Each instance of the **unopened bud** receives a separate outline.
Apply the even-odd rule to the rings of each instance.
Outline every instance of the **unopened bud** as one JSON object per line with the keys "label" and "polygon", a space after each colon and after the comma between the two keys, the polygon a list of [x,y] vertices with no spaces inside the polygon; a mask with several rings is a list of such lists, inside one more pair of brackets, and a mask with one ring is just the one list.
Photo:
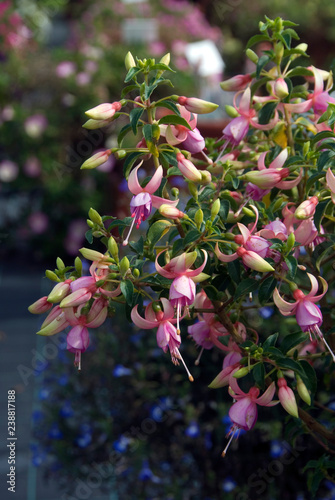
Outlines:
{"label": "unopened bud", "polygon": [[288,237],[286,242],[286,246],[287,252],[290,252],[293,247],[294,247],[295,241],[295,236],[294,232],[291,232]]}
{"label": "unopened bud", "polygon": [[65,265],[63,261],[60,257],[57,257],[56,262],[57,267],[60,271],[61,270],[65,269]]}
{"label": "unopened bud", "polygon": [[221,205],[220,200],[218,197],[213,203],[211,209],[211,220],[213,221],[218,214],[220,210]]}
{"label": "unopened bud", "polygon": [[248,367],[242,367],[233,374],[233,377],[236,378],[241,378],[245,376],[249,373],[249,371]]}
{"label": "unopened bud", "polygon": [[58,282],[60,281],[58,277],[54,272],[50,270],[46,270],[45,273],[46,277],[52,281]]}
{"label": "unopened bud", "polygon": [[317,196],[312,196],[310,199],[306,200],[299,205],[296,210],[294,214],[295,218],[301,220],[305,220],[311,218],[314,214],[317,206],[319,202]]}
{"label": "unopened bud", "polygon": [[80,258],[78,257],[76,257],[75,260],[74,265],[75,263],[75,268],[79,275],[81,275],[82,271],[82,262]]}
{"label": "unopened bud", "polygon": [[161,58],[159,62],[168,66],[170,63],[170,53],[165,54],[162,58]]}
{"label": "unopened bud", "polygon": [[119,265],[121,276],[124,277],[129,269],[130,265],[128,258],[125,256],[120,262],[120,267]]}
{"label": "unopened bud", "polygon": [[85,112],[86,115],[90,118],[96,120],[107,120],[113,117],[116,111],[120,111],[122,104],[119,102],[114,102],[112,103],[104,103],[97,106]]}
{"label": "unopened bud", "polygon": [[88,226],[91,228],[92,228],[96,225],[89,219],[86,220]]}
{"label": "unopened bud", "polygon": [[305,143],[304,141],[303,148],[303,156],[306,157],[310,150],[310,141],[306,141]]}
{"label": "unopened bud", "polygon": [[255,64],[257,64],[259,59],[258,55],[252,50],[249,47],[246,51],[246,56]]}
{"label": "unopened bud", "polygon": [[239,115],[238,111],[233,106],[229,105],[225,105],[225,110],[227,114],[229,117],[234,118],[238,117]]}
{"label": "unopened bud", "polygon": [[172,196],[176,199],[178,199],[179,193],[179,189],[175,187],[174,186],[171,190],[171,192]]}
{"label": "unopened bud", "polygon": [[160,128],[158,124],[153,124],[152,127],[152,137],[157,141],[159,140],[160,136]]}
{"label": "unopened bud", "polygon": [[198,229],[200,229],[201,225],[203,221],[203,217],[204,215],[202,210],[200,209],[198,209],[194,216],[194,219]]}
{"label": "unopened bud", "polygon": [[214,111],[218,108],[218,104],[217,104],[194,97],[188,98],[184,96],[180,96],[178,99],[178,103],[186,108],[189,112],[199,114],[205,114],[210,113]]}
{"label": "unopened bud", "polygon": [[124,157],[128,154],[127,153],[125,150],[121,149],[116,151],[115,150],[114,155],[116,159],[121,159],[126,158]]}
{"label": "unopened bud", "polygon": [[287,84],[283,78],[278,78],[275,82],[274,88],[274,92],[276,96],[280,99],[283,99],[289,95],[289,92]]}
{"label": "unopened bud", "polygon": [[281,404],[286,411],[295,418],[299,418],[297,405],[295,397],[292,389],[288,387],[285,378],[281,377],[278,380],[278,388],[279,386],[278,395]]}
{"label": "unopened bud", "polygon": [[202,170],[201,173],[201,179],[200,183],[205,185],[210,183],[212,180],[212,178],[211,173],[206,170]]}
{"label": "unopened bud", "polygon": [[48,297],[44,296],[39,299],[28,307],[29,312],[33,314],[41,314],[46,312],[51,308],[53,304],[48,301]]}
{"label": "unopened bud", "polygon": [[282,43],[280,41],[276,43],[274,48],[275,50],[276,60],[279,64],[280,63],[283,57],[284,53],[284,47]]}
{"label": "unopened bud", "polygon": [[239,91],[244,89],[249,82],[251,82],[252,78],[250,74],[238,74],[240,75],[235,75],[235,76],[220,83],[220,87],[225,91]]}
{"label": "unopened bud", "polygon": [[135,60],[134,59],[130,51],[126,54],[125,59],[125,66],[127,71],[129,71],[131,68],[136,66]]}
{"label": "unopened bud", "polygon": [[311,397],[309,392],[306,386],[299,375],[296,375],[297,383],[297,390],[299,395],[304,402],[310,406],[311,404]]}
{"label": "unopened bud", "polygon": [[119,251],[118,246],[114,238],[111,236],[108,241],[108,249],[113,258],[117,261],[118,261],[118,257]]}
{"label": "unopened bud", "polygon": [[140,272],[139,269],[135,268],[133,270],[133,275],[136,279],[140,276]]}
{"label": "unopened bud", "polygon": [[196,185],[191,182],[188,183],[188,188],[191,195],[195,200],[198,200],[198,191]]}
{"label": "unopened bud", "polygon": [[105,261],[109,258],[100,252],[96,251],[92,249],[85,248],[81,248],[80,250],[79,248],[80,253],[82,254],[85,259],[93,261],[97,261],[97,262],[101,261]]}
{"label": "unopened bud", "polygon": [[95,209],[91,208],[90,207],[88,215],[90,219],[96,224],[100,226],[104,225],[102,219],[100,215]]}
{"label": "unopened bud", "polygon": [[96,153],[93,156],[89,158],[82,164],[81,169],[92,169],[96,168],[101,165],[107,161],[111,153],[111,150],[107,150]]}
{"label": "unopened bud", "polygon": [[186,159],[184,155],[181,153],[177,153],[176,158],[178,162],[178,167],[182,174],[188,179],[195,182],[198,182],[202,180],[202,175],[201,173],[190,160]]}
{"label": "unopened bud", "polygon": [[159,208],[159,213],[162,215],[167,218],[174,219],[180,219],[184,217],[185,217],[185,213],[184,213],[175,207],[172,206],[167,204],[162,204]]}

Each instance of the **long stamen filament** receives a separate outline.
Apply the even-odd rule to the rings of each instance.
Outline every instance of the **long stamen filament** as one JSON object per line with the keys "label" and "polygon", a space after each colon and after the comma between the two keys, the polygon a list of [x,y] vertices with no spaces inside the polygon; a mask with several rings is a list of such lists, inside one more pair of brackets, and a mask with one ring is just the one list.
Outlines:
{"label": "long stamen filament", "polygon": [[202,356],[204,349],[204,347],[202,347],[200,352],[197,358],[194,363],[197,367],[199,365],[201,356]]}
{"label": "long stamen filament", "polygon": [[186,365],[186,364],[178,349],[176,349],[175,354],[178,359],[180,359],[187,373],[189,379],[192,383],[194,380],[194,379]]}
{"label": "long stamen filament", "polygon": [[233,431],[226,446],[221,455],[224,458],[226,455],[228,449],[234,436],[234,432]]}

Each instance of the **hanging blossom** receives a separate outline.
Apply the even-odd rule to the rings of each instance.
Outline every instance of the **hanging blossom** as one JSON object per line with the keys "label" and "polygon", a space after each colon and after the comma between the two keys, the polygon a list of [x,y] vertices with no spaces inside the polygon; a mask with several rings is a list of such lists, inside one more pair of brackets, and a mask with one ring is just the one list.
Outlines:
{"label": "hanging blossom", "polygon": [[318,235],[318,231],[315,225],[312,217],[301,221],[295,217],[295,207],[291,208],[294,203],[288,203],[282,210],[283,217],[283,222],[287,230],[288,235],[293,232],[295,237],[296,242],[303,246],[311,245],[314,241]]}
{"label": "hanging blossom", "polygon": [[[223,387],[229,385],[230,376],[236,372],[237,370],[241,368],[240,361],[242,358],[242,352],[238,344],[230,338],[227,346],[222,345],[221,349],[227,351],[228,353],[225,357],[223,362],[222,369],[219,373],[209,385],[209,387],[214,389]],[[236,323],[235,326],[239,334],[244,341],[246,338],[246,329],[244,325],[240,323]]]}
{"label": "hanging blossom", "polygon": [[159,253],[156,258],[155,264],[157,272],[168,279],[173,279],[170,289],[169,298],[171,303],[177,310],[177,332],[180,333],[179,323],[179,319],[181,315],[181,308],[193,304],[195,297],[196,288],[195,281],[199,282],[208,278],[207,274],[202,273],[207,261],[208,256],[206,251],[202,250],[204,257],[204,261],[196,270],[191,270],[190,268],[194,263],[197,257],[197,253],[196,251],[183,254],[170,260],[164,267],[161,267],[158,262],[158,258],[162,252]]}
{"label": "hanging blossom", "polygon": [[335,176],[330,168],[328,168],[326,175],[326,179],[327,187],[330,189],[331,193],[331,198],[333,203],[335,204]]}
{"label": "hanging blossom", "polygon": [[190,129],[182,125],[160,125],[160,129],[161,135],[165,137],[167,143],[173,146],[179,145],[181,149],[184,149],[193,154],[201,152],[205,147],[205,140],[196,126],[197,124],[197,114],[190,112],[183,106],[177,105],[181,117],[184,118],[189,125]]}
{"label": "hanging blossom", "polygon": [[256,207],[252,206],[251,208],[256,212],[256,219],[250,231],[243,223],[236,223],[242,235],[235,235],[234,239],[235,243],[241,245],[234,253],[227,255],[220,251],[217,242],[215,249],[215,253],[219,260],[223,262],[230,262],[235,260],[239,257],[241,257],[244,264],[251,269],[261,272],[265,272],[274,271],[274,269],[264,258],[267,254],[269,248],[271,244],[263,238],[252,234],[256,230],[258,219],[258,211]]}
{"label": "hanging blossom", "polygon": [[145,329],[150,329],[157,328],[157,344],[165,353],[169,347],[172,361],[175,365],[178,365],[180,359],[184,366],[190,381],[194,381],[180,353],[179,349],[181,342],[180,335],[174,325],[177,320],[174,316],[174,308],[168,299],[162,297],[160,300],[163,306],[163,310],[155,304],[151,303],[145,308],[145,318],[142,318],[138,312],[138,304],[132,309],[131,316],[132,321],[139,327]]}
{"label": "hanging blossom", "polygon": [[78,370],[81,370],[81,353],[85,351],[89,345],[89,335],[88,328],[96,328],[102,325],[106,321],[108,310],[108,301],[102,297],[94,301],[91,308],[87,314],[81,314],[85,305],[82,305],[77,308],[69,307],[64,310],[64,316],[68,323],[72,328],[67,335],[67,349],[71,352],[75,352],[75,358],[74,365],[78,367]]}
{"label": "hanging blossom", "polygon": [[274,303],[275,303],[282,315],[287,316],[296,315],[296,320],[303,332],[308,332],[311,342],[313,338],[312,335],[319,338],[325,344],[335,363],[335,356],[323,335],[320,329],[323,319],[322,314],[319,307],[314,304],[319,301],[320,301],[327,291],[328,285],[324,278],[320,277],[323,288],[323,292],[317,296],[316,294],[318,290],[318,282],[316,278],[308,272],[307,274],[311,283],[311,290],[306,296],[303,291],[297,288],[293,291],[293,295],[295,302],[291,303],[286,301],[281,297],[277,288],[275,288],[273,296]]}
{"label": "hanging blossom", "polygon": [[233,424],[228,434],[230,438],[222,454],[223,458],[225,456],[228,448],[236,432],[241,429],[246,430],[251,430],[254,426],[257,420],[258,413],[257,409],[257,405],[270,407],[278,404],[278,401],[272,401],[276,389],[273,381],[261,397],[260,395],[259,397],[260,391],[256,386],[251,387],[248,393],[243,392],[238,385],[236,378],[235,379],[232,375],[229,380],[229,393],[236,401],[229,410],[229,416],[233,423]]}
{"label": "hanging blossom", "polygon": [[162,166],[159,166],[149,182],[143,189],[138,180],[137,172],[142,163],[142,162],[134,169],[133,169],[129,176],[128,183],[128,188],[134,196],[132,198],[130,204],[131,214],[133,220],[126,238],[123,242],[124,247],[128,244],[129,238],[135,223],[138,229],[142,221],[146,220],[149,216],[153,207],[158,208],[163,204],[174,207],[178,204],[179,200],[168,200],[157,196],[153,194],[160,186],[163,176],[163,170]]}

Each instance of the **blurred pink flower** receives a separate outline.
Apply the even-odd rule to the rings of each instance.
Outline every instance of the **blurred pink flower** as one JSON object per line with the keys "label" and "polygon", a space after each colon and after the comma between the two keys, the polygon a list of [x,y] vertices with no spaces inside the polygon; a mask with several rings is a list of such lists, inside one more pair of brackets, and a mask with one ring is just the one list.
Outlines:
{"label": "blurred pink flower", "polygon": [[56,68],[56,75],[60,78],[67,78],[72,75],[76,72],[76,65],[71,61],[63,61],[57,65]]}
{"label": "blurred pink flower", "polygon": [[47,215],[39,211],[38,211],[31,214],[28,219],[28,223],[32,232],[36,234],[42,234],[47,230],[49,223],[49,219]]}
{"label": "blurred pink flower", "polygon": [[0,181],[5,182],[10,182],[14,181],[17,177],[19,172],[19,169],[17,164],[9,160],[3,160],[0,164]]}
{"label": "blurred pink flower", "polygon": [[26,161],[23,166],[24,173],[29,177],[38,177],[41,173],[42,171],[41,164],[38,158],[34,156],[30,156]]}
{"label": "blurred pink flower", "polygon": [[24,127],[27,134],[29,136],[34,139],[40,137],[48,126],[48,122],[46,118],[43,114],[36,114],[27,118],[24,123]]}

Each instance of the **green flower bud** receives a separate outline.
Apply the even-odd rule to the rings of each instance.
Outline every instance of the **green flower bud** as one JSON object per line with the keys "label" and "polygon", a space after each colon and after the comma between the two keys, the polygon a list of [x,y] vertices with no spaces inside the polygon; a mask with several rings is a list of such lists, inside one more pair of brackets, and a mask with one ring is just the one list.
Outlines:
{"label": "green flower bud", "polygon": [[75,264],[75,268],[79,275],[81,275],[82,271],[82,262],[80,258],[78,257],[76,257],[74,264]]}
{"label": "green flower bud", "polygon": [[203,221],[203,211],[200,209],[199,208],[195,214],[194,219],[198,229],[200,229],[201,225]]}
{"label": "green flower bud", "polygon": [[179,189],[177,187],[173,187],[171,190],[171,193],[174,198],[177,199],[179,195]]}
{"label": "green flower bud", "polygon": [[155,313],[162,311],[162,308],[160,303],[156,301],[152,303],[152,308]]}
{"label": "green flower bud", "polygon": [[139,269],[135,268],[133,270],[133,275],[135,278],[139,278],[140,274],[140,273]]}
{"label": "green flower bud", "polygon": [[197,188],[195,184],[191,182],[189,182],[188,185],[189,191],[192,197],[196,200],[198,199],[198,192]]}
{"label": "green flower bud", "polygon": [[118,257],[119,251],[118,246],[114,238],[111,236],[108,241],[108,249],[113,258],[117,261],[118,261]]}
{"label": "green flower bud", "polygon": [[303,156],[307,156],[308,152],[309,154],[310,148],[310,141],[306,141],[303,146]]}
{"label": "green flower bud", "polygon": [[46,270],[45,273],[46,277],[52,281],[59,282],[60,280],[56,274],[52,271],[50,270]]}
{"label": "green flower bud", "polygon": [[211,209],[211,220],[213,221],[218,214],[220,210],[221,205],[220,200],[218,197],[213,203]]}
{"label": "green flower bud", "polygon": [[234,118],[238,117],[239,115],[238,111],[233,106],[229,105],[225,105],[225,110],[227,114],[229,117]]}
{"label": "green flower bud", "polygon": [[125,256],[120,262],[120,267],[119,265],[121,276],[124,277],[129,269],[130,265],[128,258]]}
{"label": "green flower bud", "polygon": [[246,51],[246,56],[255,64],[257,64],[259,59],[258,55],[252,50],[249,47]]}
{"label": "green flower bud", "polygon": [[57,267],[60,271],[61,270],[65,269],[65,265],[61,258],[59,257],[57,257],[56,262]]}
{"label": "green flower bud", "polygon": [[247,375],[249,372],[249,371],[248,367],[242,367],[233,374],[233,377],[238,379],[243,377]]}
{"label": "green flower bud", "polygon": [[90,219],[96,224],[100,226],[104,225],[103,224],[102,218],[96,210],[92,208],[90,208],[88,214]]}
{"label": "green flower bud", "polygon": [[297,390],[299,395],[304,402],[310,406],[311,404],[311,397],[309,392],[306,386],[299,375],[296,375],[297,383]]}
{"label": "green flower bud", "polygon": [[125,66],[127,71],[129,71],[131,68],[136,66],[135,60],[134,59],[130,51],[126,54],[125,61]]}
{"label": "green flower bud", "polygon": [[295,241],[295,237],[294,232],[291,232],[288,237],[286,242],[286,246],[287,252],[290,252],[293,247],[294,247]]}
{"label": "green flower bud", "polygon": [[125,150],[121,149],[116,151],[115,150],[114,155],[116,159],[121,159],[126,158],[124,157],[128,154],[127,153]]}
{"label": "green flower bud", "polygon": [[96,225],[89,219],[87,219],[87,225],[91,228],[92,228]]}
{"label": "green flower bud", "polygon": [[170,53],[165,54],[162,58],[161,58],[159,62],[168,66],[170,63]]}

